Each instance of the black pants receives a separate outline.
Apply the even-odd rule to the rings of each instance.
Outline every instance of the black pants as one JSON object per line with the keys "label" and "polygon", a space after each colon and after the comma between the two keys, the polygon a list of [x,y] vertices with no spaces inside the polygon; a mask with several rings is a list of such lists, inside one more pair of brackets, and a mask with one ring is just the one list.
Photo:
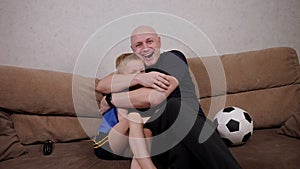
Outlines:
{"label": "black pants", "polygon": [[[211,122],[207,120],[200,107],[197,112],[194,108],[178,98],[173,98],[168,100],[161,114],[158,113],[151,117],[156,119],[145,124],[145,127],[150,129],[155,137],[153,139],[152,146],[153,161],[158,168],[185,169],[201,168],[208,169],[239,169],[241,168],[223,141],[222,141]],[[165,146],[170,148],[168,150],[164,151]],[[198,140],[200,135],[202,139]],[[162,150],[162,154],[158,152]]]}

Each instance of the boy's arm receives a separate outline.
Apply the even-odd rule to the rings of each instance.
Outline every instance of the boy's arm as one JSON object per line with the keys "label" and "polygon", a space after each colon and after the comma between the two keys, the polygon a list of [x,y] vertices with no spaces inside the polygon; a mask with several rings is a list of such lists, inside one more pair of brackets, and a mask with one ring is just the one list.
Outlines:
{"label": "boy's arm", "polygon": [[[111,97],[111,103],[117,107],[124,108],[147,108],[158,105],[159,104],[164,100],[175,90],[178,85],[178,80],[175,78],[171,76],[166,75],[166,79],[169,81],[169,85],[167,89],[162,91],[159,91],[155,89],[143,87],[132,91],[127,92],[113,93]],[[106,101],[106,97],[105,95],[101,102],[100,109],[101,107],[100,111],[103,112],[107,111],[110,107]]]}
{"label": "boy's arm", "polygon": [[98,84],[97,85],[96,90],[101,93],[106,94],[115,92],[119,92],[133,86],[138,85],[143,85],[141,86],[152,88],[157,90],[162,91],[166,90],[168,88],[169,82],[166,75],[162,73],[156,72],[151,72],[147,73],[127,74],[120,74],[112,73],[109,75],[100,80]]}
{"label": "boy's arm", "polygon": [[122,74],[112,73],[100,80],[96,87],[96,90],[101,93],[106,94],[114,92],[119,92],[125,89],[138,84],[138,82],[136,78],[135,79],[136,74]]}

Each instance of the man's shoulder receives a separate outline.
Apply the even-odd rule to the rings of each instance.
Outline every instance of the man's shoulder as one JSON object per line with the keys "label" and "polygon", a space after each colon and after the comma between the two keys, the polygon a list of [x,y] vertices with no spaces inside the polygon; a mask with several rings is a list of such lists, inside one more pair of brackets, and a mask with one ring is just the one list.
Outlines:
{"label": "man's shoulder", "polygon": [[166,59],[170,59],[167,57],[174,57],[174,56],[179,58],[186,63],[187,63],[187,60],[185,56],[181,51],[177,50],[172,50],[162,53],[163,57],[164,55]]}

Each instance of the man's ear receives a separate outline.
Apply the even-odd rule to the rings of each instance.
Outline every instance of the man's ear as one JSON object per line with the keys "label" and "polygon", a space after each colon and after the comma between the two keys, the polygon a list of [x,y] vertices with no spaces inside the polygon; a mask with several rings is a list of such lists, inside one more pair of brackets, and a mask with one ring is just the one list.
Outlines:
{"label": "man's ear", "polygon": [[161,48],[161,39],[159,35],[158,38],[159,48]]}

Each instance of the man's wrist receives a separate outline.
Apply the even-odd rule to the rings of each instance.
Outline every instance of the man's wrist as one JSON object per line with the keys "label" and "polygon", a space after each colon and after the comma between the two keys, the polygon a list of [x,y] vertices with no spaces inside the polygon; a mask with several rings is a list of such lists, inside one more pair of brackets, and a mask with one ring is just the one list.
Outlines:
{"label": "man's wrist", "polygon": [[110,93],[106,95],[105,98],[105,99],[107,103],[110,107],[115,107],[115,106],[112,102],[112,94]]}

